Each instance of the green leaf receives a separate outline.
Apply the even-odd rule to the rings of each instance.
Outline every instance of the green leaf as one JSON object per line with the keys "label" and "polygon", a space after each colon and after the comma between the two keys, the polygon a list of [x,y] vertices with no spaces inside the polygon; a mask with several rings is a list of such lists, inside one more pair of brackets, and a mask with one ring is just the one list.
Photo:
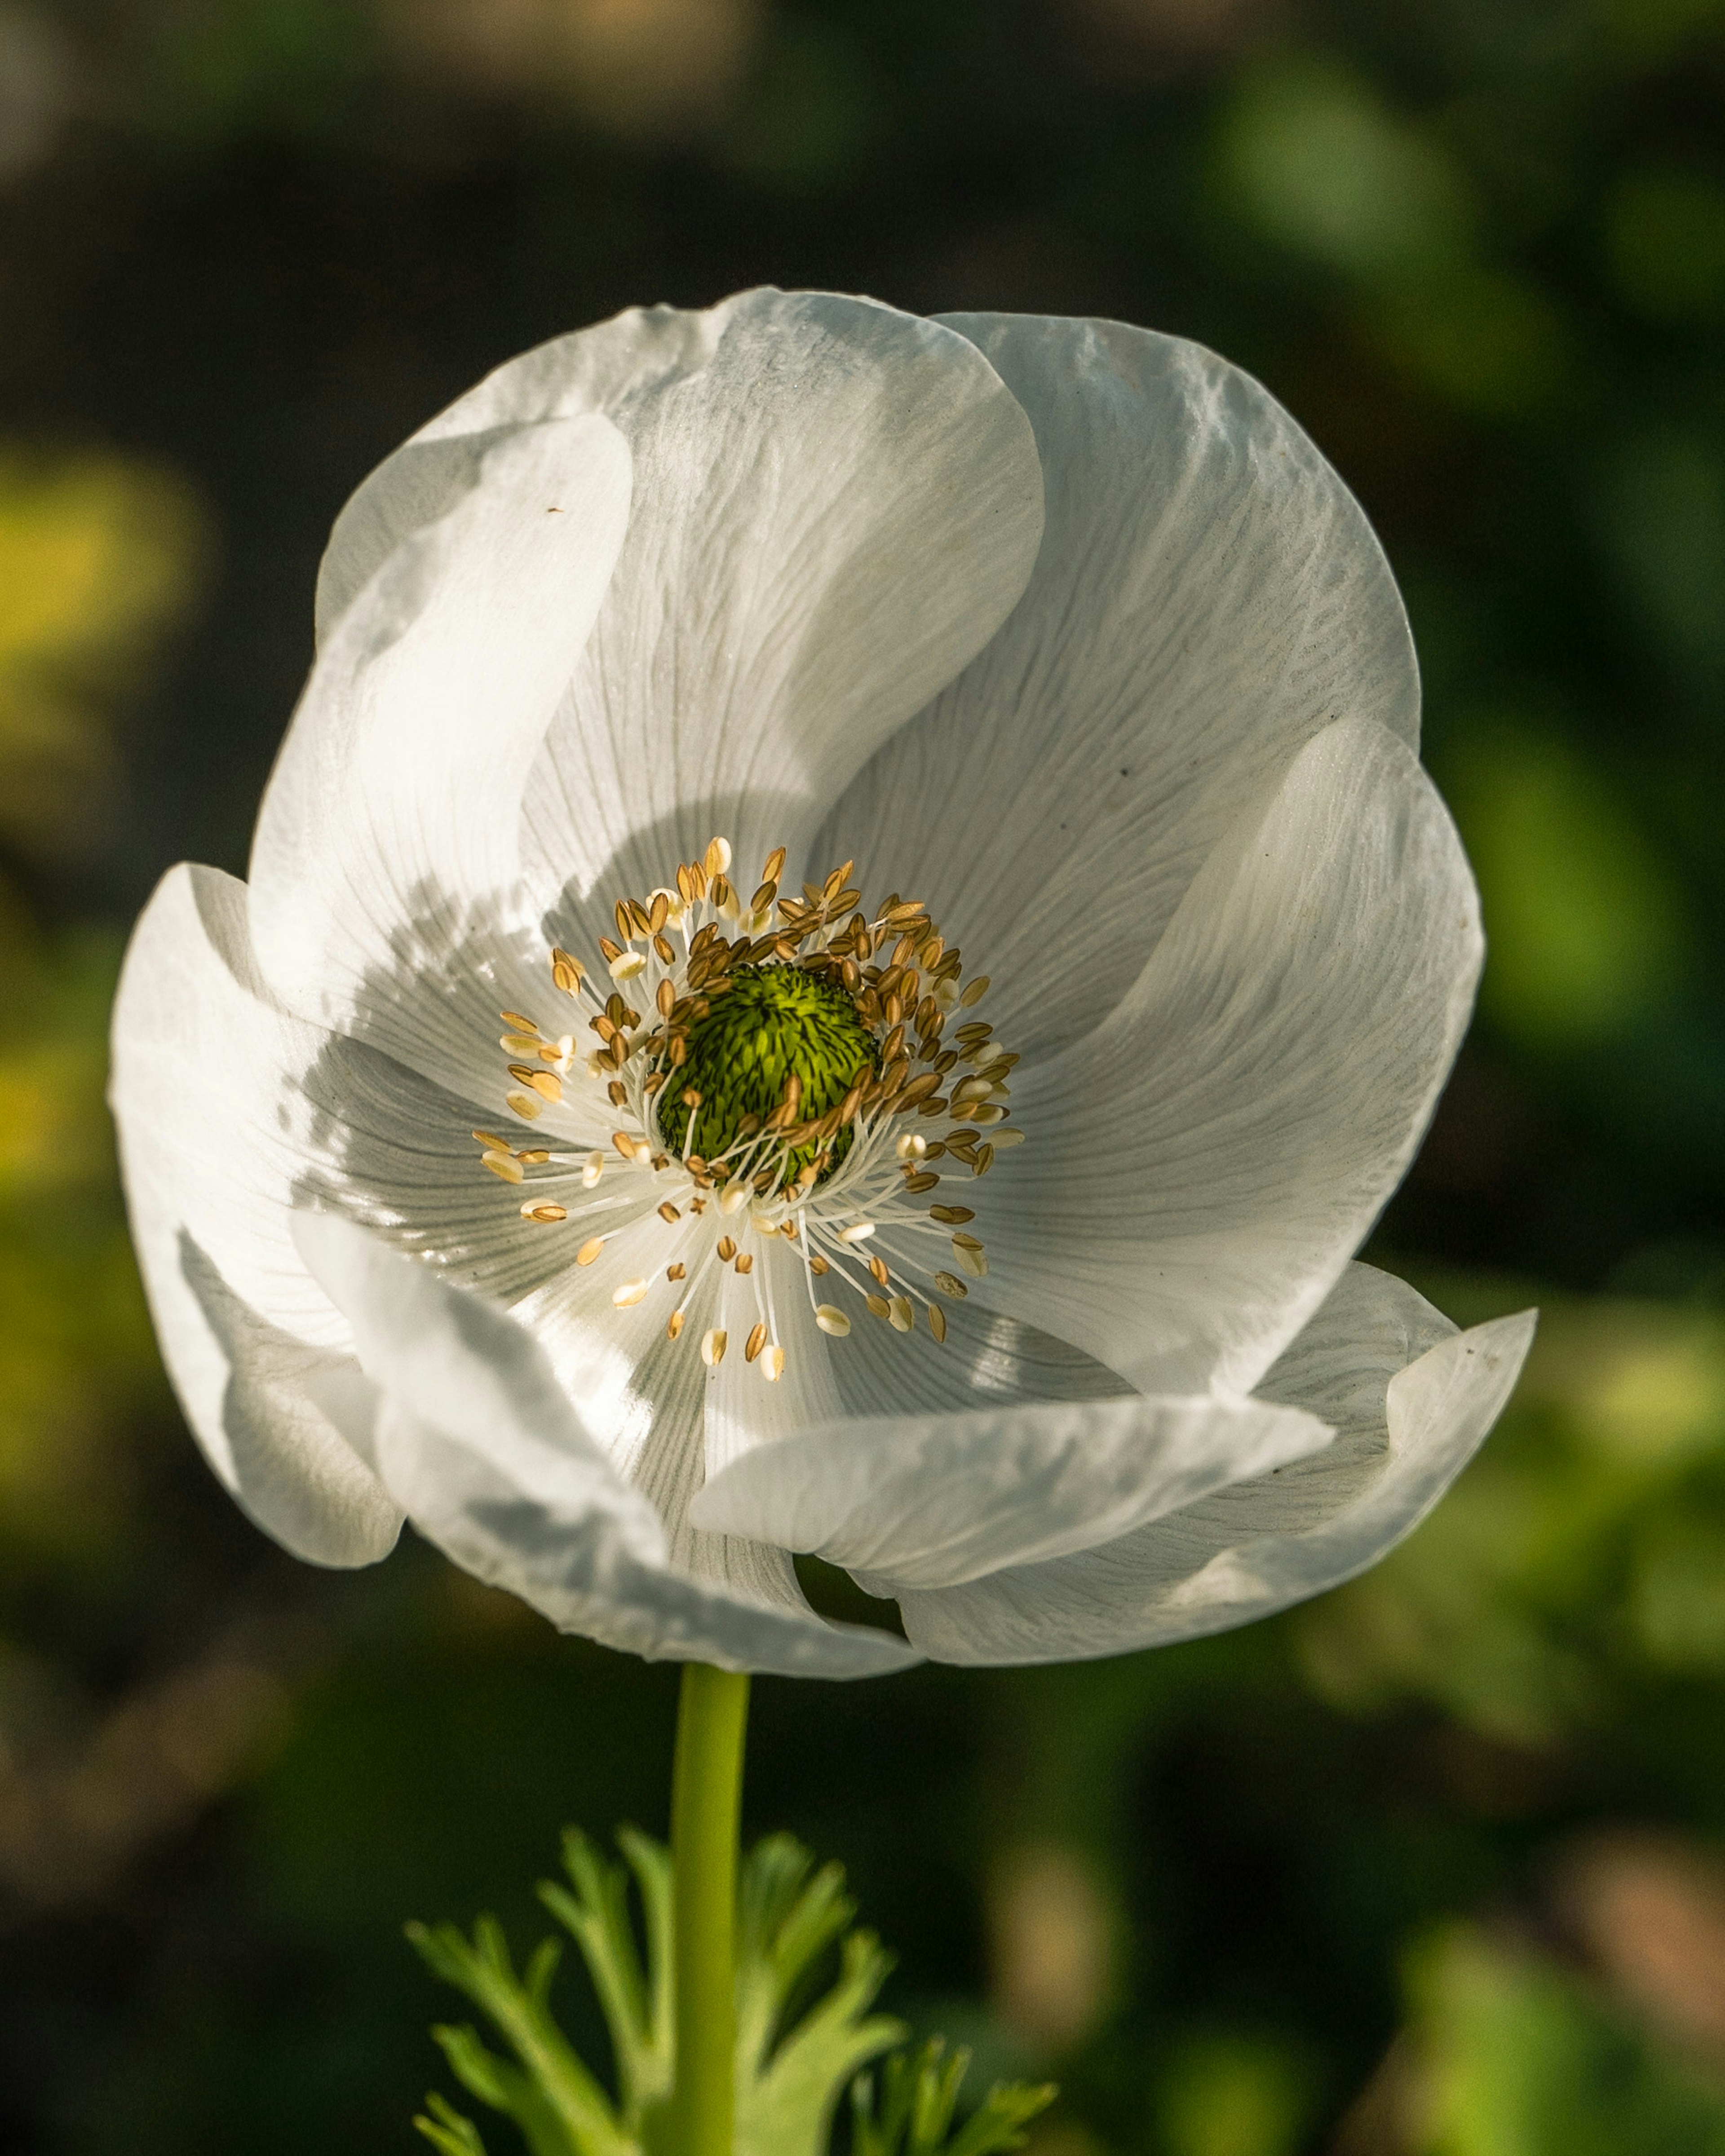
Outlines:
{"label": "green leaf", "polygon": [[[832,1862],[814,1871],[813,1857],[794,1838],[783,1834],[768,1837],[750,1853],[741,1882],[738,1929],[737,2143],[738,2156],[820,2156],[840,2094],[859,2066],[903,2036],[900,2023],[866,2014],[891,1964],[870,1934],[849,1932],[855,1905],[845,1893],[843,1868]],[[839,1981],[800,2018],[793,2018],[823,1953],[843,1939]]]}
{"label": "green leaf", "polygon": [[[736,2156],[824,2156],[841,2092],[853,2085],[857,2156],[988,2156],[1023,2145],[1016,2128],[1052,2101],[1052,2089],[997,2088],[954,2137],[948,2134],[968,2055],[946,2056],[938,2041],[887,2062],[878,2118],[872,2079],[855,2080],[859,2068],[904,2038],[901,2023],[870,2010],[892,1963],[872,1933],[850,1928],[855,1912],[839,1865],[821,1866],[788,1835],[757,1844],[743,1869],[737,1910]],[[470,1939],[454,1926],[409,1926],[408,1935],[430,1969],[472,2000],[507,2046],[507,2056],[490,2048],[473,2026],[440,2026],[432,2031],[461,2087],[521,2128],[532,2156],[641,2156],[674,2083],[674,1914],[670,1852],[632,1829],[619,1834],[624,1863],[609,1862],[583,1834],[570,1830],[562,1843],[567,1882],[542,1882],[539,1898],[578,1945],[610,2032],[620,2093],[614,2104],[557,2027],[549,1999],[560,1947],[546,1939],[517,1976],[501,1926],[481,1917]],[[413,2123],[444,2156],[486,2156],[476,2128],[439,2097]],[[837,1948],[837,1978],[822,1991],[819,1974]],[[638,1935],[629,1892],[631,1876],[640,1899],[641,1929]]]}
{"label": "green leaf", "polygon": [[651,1984],[643,1969],[629,1907],[628,1872],[604,1861],[585,1835],[571,1828],[564,1836],[564,1862],[574,1893],[553,1882],[541,1882],[539,1897],[575,1938],[587,1966],[611,2035],[624,2124],[637,2130],[649,2111],[669,2094],[671,2082],[673,2031],[670,1943],[670,1881],[668,1852],[635,1833],[619,1836],[640,1887],[646,1916]]}
{"label": "green leaf", "polygon": [[512,2066],[488,2051],[471,2029],[434,2031],[465,2087],[521,2126],[535,2156],[638,2156],[637,2143],[624,2130],[602,2087],[567,2042],[551,2014],[547,1994],[559,1955],[555,1942],[545,1941],[517,1979],[501,1926],[489,1917],[479,1919],[470,1943],[454,1926],[409,1925],[407,1935],[434,1972],[468,1995],[508,2042],[519,2064]]}
{"label": "green leaf", "polygon": [[427,2109],[431,2116],[418,2115],[412,2121],[416,2129],[440,2152],[440,2156],[487,2156],[484,2143],[474,2123],[453,2108],[441,2095],[433,2092],[427,2097]]}
{"label": "green leaf", "polygon": [[913,2053],[896,2053],[885,2062],[878,2092],[874,2075],[860,2076],[852,2087],[852,2156],[993,2156],[1024,2146],[1021,2128],[1050,2105],[1057,2092],[1054,2085],[997,2084],[956,2135],[947,2134],[969,2062],[969,2053],[961,2049],[947,2056],[943,2041],[935,2037]]}
{"label": "green leaf", "polygon": [[788,2008],[819,1956],[848,1930],[856,1909],[845,1892],[843,1867],[830,1862],[809,1879],[813,1857],[791,1835],[781,1834],[767,1838],[752,1851],[744,1868],[740,1893],[737,2013],[739,2065],[757,2071]]}
{"label": "green leaf", "polygon": [[782,2038],[763,2071],[738,2080],[737,2130],[737,2156],[818,2156],[826,2145],[831,2118],[845,2087],[861,2064],[903,2037],[903,2025],[893,2019],[866,2014],[892,1964],[870,1933],[854,1933],[844,1940],[839,1982]]}

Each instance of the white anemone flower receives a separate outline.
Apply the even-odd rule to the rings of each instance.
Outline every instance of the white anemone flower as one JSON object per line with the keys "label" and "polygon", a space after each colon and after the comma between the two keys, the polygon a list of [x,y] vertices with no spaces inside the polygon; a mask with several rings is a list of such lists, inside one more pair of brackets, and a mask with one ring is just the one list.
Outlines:
{"label": "white anemone flower", "polygon": [[[757,290],[705,311],[635,311],[505,365],[382,465],[337,520],[318,588],[319,654],[261,807],[248,884],[194,865],[169,873],[136,930],[115,1017],[114,1096],[136,1244],[169,1370],[212,1466],[254,1522],[303,1559],[352,1567],[386,1555],[405,1517],[456,1562],[573,1630],[639,1653],[762,1671],[858,1676],[927,1656],[966,1664],[1095,1657],[1242,1624],[1368,1566],[1435,1502],[1501,1410],[1532,1334],[1531,1315],[1459,1332],[1406,1285],[1350,1260],[1409,1162],[1466,1024],[1482,948],[1475,889],[1451,822],[1416,759],[1418,680],[1403,606],[1363,514],[1307,439],[1255,382],[1194,344],[1112,323],[969,314],[925,321],[861,299]],[[826,1622],[804,1600],[793,1553],[814,1553],[899,1606],[904,1632]]]}

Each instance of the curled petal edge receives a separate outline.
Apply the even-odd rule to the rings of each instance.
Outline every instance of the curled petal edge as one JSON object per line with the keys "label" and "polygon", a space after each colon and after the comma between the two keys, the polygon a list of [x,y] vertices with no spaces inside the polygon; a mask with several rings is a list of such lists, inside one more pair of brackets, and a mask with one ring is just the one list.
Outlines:
{"label": "curled petal edge", "polygon": [[1375,1563],[1423,1521],[1489,1433],[1511,1394],[1532,1339],[1537,1314],[1530,1311],[1463,1331],[1428,1350],[1391,1378],[1385,1395],[1387,1448],[1382,1470],[1330,1519],[1306,1531],[1217,1537],[1183,1576],[1155,1572],[1176,1518],[1071,1558],[994,1574],[968,1587],[903,1595],[900,1608],[910,1640],[931,1659],[970,1665],[1018,1664],[1095,1658],[1204,1635],[1255,1621],[1348,1580]]}

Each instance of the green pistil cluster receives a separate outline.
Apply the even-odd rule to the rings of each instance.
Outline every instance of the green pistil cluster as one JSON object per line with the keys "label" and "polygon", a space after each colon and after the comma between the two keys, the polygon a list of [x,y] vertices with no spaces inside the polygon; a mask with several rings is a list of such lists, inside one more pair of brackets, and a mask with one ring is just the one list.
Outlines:
{"label": "green pistil cluster", "polygon": [[[877,1070],[877,1044],[841,985],[790,963],[736,968],[714,996],[711,1009],[689,1028],[687,1057],[659,1096],[658,1121],[661,1136],[674,1150],[682,1152],[692,1112],[696,1114],[693,1151],[715,1162],[779,1109],[793,1075],[800,1082],[798,1117],[807,1123],[839,1106],[853,1086]],[[823,1157],[822,1182],[840,1164],[852,1143],[852,1127],[845,1124],[827,1144],[811,1143],[784,1153],[778,1163],[779,1188],[789,1183],[808,1163]],[[691,1091],[700,1096],[700,1107],[693,1112],[682,1096]]]}

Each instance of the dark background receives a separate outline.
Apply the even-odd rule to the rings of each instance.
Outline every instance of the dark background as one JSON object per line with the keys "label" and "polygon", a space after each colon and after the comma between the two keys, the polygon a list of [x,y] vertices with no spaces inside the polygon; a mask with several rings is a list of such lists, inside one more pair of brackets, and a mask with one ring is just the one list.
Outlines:
{"label": "dark background", "polygon": [[755,280],[867,291],[902,305],[1105,313],[1209,341],[1265,380],[1360,493],[1404,585],[1427,677],[1428,752],[1478,869],[1493,947],[1477,1024],[1423,1156],[1373,1247],[1464,1322],[1538,1299],[1547,1315],[1517,1404],[1435,1520],[1373,1575],[1270,1625],[1180,1650],[1072,1670],[757,1687],[747,1812],[845,1861],[865,1914],[900,1953],[892,2005],[977,2046],[979,2071],[1055,2072],[1068,2091],[1035,2143],[1045,2156],[1694,2156],[1725,2150],[1725,1053],[1719,933],[1725,891],[1725,10],[1713,0],[8,0],[0,6],[0,2145],[61,2156],[410,2150],[409,2112],[444,2071],[424,2028],[451,2007],[400,1942],[401,1920],[498,1909],[526,1944],[562,1820],[662,1827],[675,1677],[567,1640],[416,1546],[357,1576],[299,1568],[249,1527],[198,1462],[161,1378],[123,1235],[101,1095],[105,1010],[125,927],[162,869],[187,855],[241,870],[257,795],[307,661],[316,556],[343,496],[398,439],[501,357],[636,300],[701,304]]}

